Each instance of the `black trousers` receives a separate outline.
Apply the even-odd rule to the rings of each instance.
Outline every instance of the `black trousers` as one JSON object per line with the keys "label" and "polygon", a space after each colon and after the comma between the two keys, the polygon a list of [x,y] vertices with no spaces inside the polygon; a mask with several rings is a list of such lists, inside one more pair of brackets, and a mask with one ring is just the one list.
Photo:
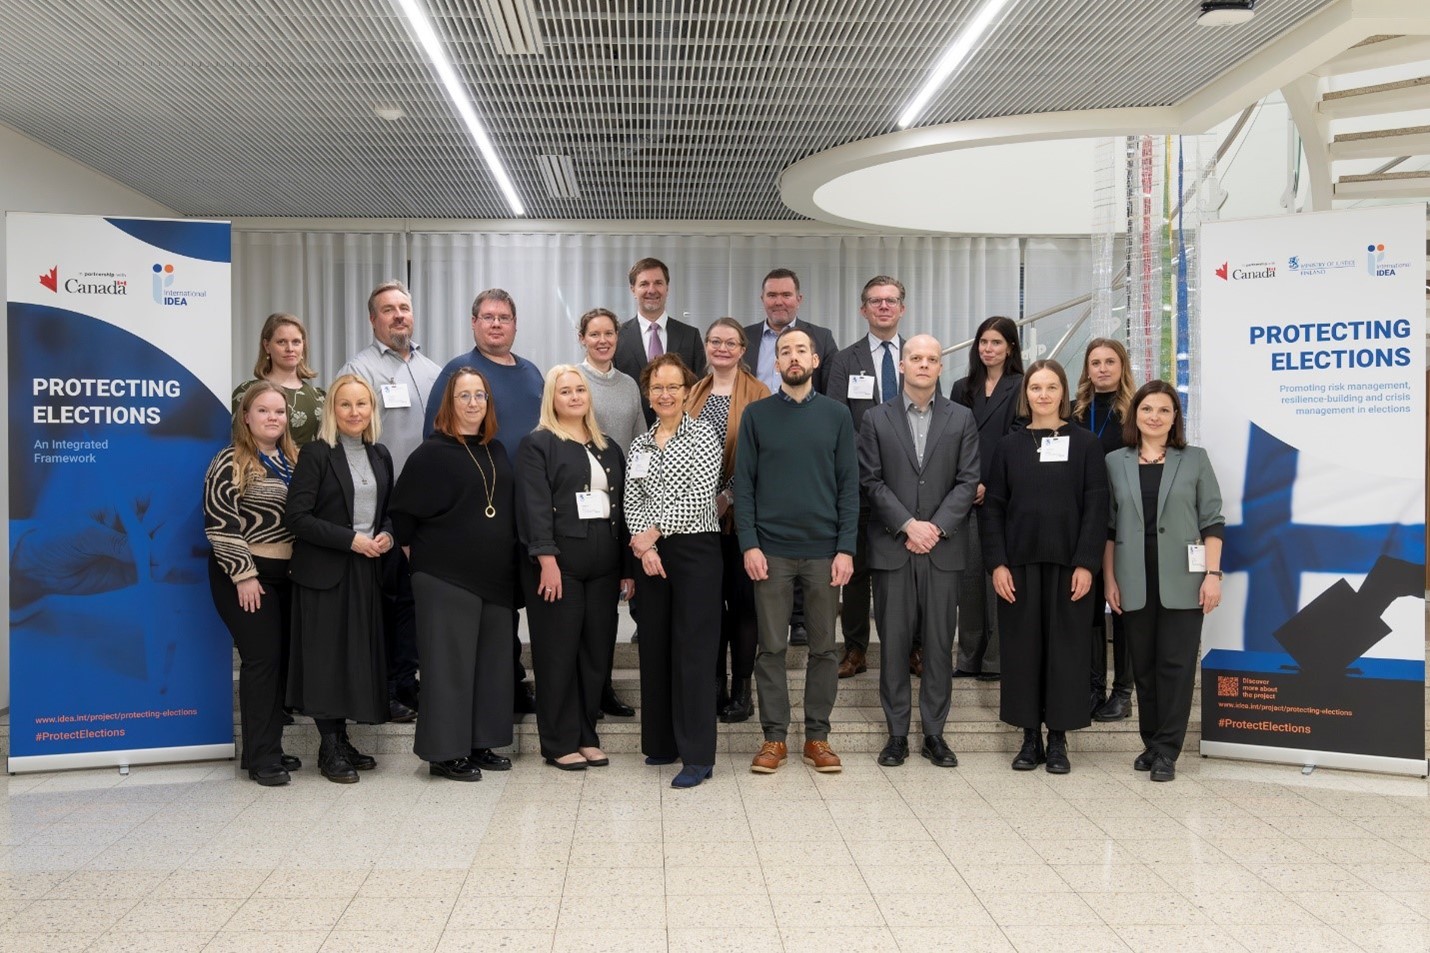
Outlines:
{"label": "black trousers", "polygon": [[579,747],[600,747],[596,726],[603,689],[610,674],[617,630],[621,559],[620,543],[605,523],[592,522],[587,538],[558,537],[562,598],[548,603],[538,592],[540,565],[530,560],[522,561],[521,577],[527,608],[534,673],[537,685],[536,716],[542,756],[553,759],[576,752]]}
{"label": "black trousers", "polygon": [[[1108,661],[1105,603],[1106,598],[1103,574],[1099,573],[1095,577],[1091,596],[1093,603],[1093,627],[1091,665],[1091,687],[1093,692],[1105,695],[1107,687]],[[1113,689],[1115,693],[1132,694],[1134,679],[1131,658],[1127,643],[1123,615],[1111,613],[1113,651]]]}
{"label": "black trousers", "polygon": [[425,663],[421,710],[414,738],[414,754],[428,762],[465,758],[475,749],[507,746],[513,741],[512,706],[512,684],[509,675],[511,608],[486,601],[473,592],[421,571],[411,577],[417,603],[416,624],[419,651]]}
{"label": "black trousers", "polygon": [[678,757],[687,764],[713,765],[716,747],[715,685],[712,678],[719,642],[722,562],[718,532],[665,536],[657,544],[666,578],[637,573],[638,621],[640,629],[641,739],[643,753],[651,757]]}
{"label": "black trousers", "polygon": [[283,713],[282,706],[285,693],[291,616],[291,591],[287,573],[288,561],[254,557],[260,584],[264,590],[257,612],[245,612],[239,604],[236,586],[211,556],[208,565],[210,588],[215,607],[231,634],[240,657],[239,688],[241,746],[240,768],[255,769],[277,765],[282,754]]}
{"label": "black trousers", "polygon": [[1143,609],[1124,612],[1123,618],[1132,660],[1138,703],[1139,728],[1144,746],[1175,761],[1182,750],[1188,725],[1199,656],[1199,642],[1204,616],[1201,609],[1168,609],[1161,606],[1157,563],[1147,565],[1147,600]]}
{"label": "black trousers", "polygon": [[867,540],[867,527],[870,516],[869,504],[861,496],[857,524],[856,550],[853,559],[853,573],[848,583],[842,588],[840,622],[846,651],[853,647],[867,653],[870,637],[871,579],[868,565]]}
{"label": "black trousers", "polygon": [[419,663],[414,601],[409,561],[400,547],[396,546],[380,557],[383,627],[386,643],[389,697],[396,697],[399,691],[408,692],[416,686]]}
{"label": "black trousers", "polygon": [[1002,682],[1000,697],[1000,717],[1003,722],[1026,729],[1038,729],[1043,724],[1054,730],[1074,730],[1090,725],[1086,668],[1090,652],[1092,602],[1090,593],[1075,602],[1070,598],[1073,567],[1046,563],[1010,567],[1016,598],[1011,604],[998,597],[999,634],[1001,641]]}
{"label": "black trousers", "polygon": [[[723,608],[721,620],[720,643],[715,672],[723,682],[727,671],[727,655],[729,662],[729,674],[738,679],[750,679],[753,673],[757,638],[757,626],[753,584],[744,568],[743,557],[736,533],[722,533],[719,538],[723,565],[722,590]],[[803,620],[802,607],[799,620]]]}

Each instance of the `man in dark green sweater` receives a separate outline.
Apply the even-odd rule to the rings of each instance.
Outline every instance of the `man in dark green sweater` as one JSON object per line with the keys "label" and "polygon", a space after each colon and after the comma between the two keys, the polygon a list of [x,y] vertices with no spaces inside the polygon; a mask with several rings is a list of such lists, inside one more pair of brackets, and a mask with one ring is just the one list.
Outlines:
{"label": "man in dark green sweater", "polygon": [[809,333],[790,326],[774,342],[781,390],[745,409],[739,428],[735,469],[735,523],[747,573],[754,582],[759,638],[755,677],[765,743],[751,764],[754,773],[772,773],[786,761],[790,706],[785,667],[785,625],[791,609],[796,580],[804,587],[809,647],[806,678],[804,761],[820,772],[840,772],[840,761],[829,745],[830,716],[839,684],[834,629],[840,589],[852,576],[859,504],[858,465],[851,417],[842,405],[814,391],[811,381],[819,360]]}

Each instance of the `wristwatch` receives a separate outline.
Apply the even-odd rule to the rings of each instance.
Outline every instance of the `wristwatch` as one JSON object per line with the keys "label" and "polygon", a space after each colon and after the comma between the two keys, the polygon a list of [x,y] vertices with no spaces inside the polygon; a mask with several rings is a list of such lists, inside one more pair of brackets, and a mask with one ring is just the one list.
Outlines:
{"label": "wristwatch", "polygon": [[1223,578],[1223,571],[1219,570],[1206,570],[1205,574],[1210,576],[1214,576],[1220,579]]}

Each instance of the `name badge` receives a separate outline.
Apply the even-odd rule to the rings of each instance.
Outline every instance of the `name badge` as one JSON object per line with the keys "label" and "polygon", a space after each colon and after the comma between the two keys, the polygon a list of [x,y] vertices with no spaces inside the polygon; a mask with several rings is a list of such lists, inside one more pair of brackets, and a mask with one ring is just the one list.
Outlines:
{"label": "name badge", "polygon": [[628,462],[627,475],[634,478],[643,478],[648,476],[651,462],[651,454],[647,451],[638,451],[632,454]]}
{"label": "name badge", "polygon": [[1041,463],[1058,462],[1067,462],[1069,457],[1070,438],[1065,435],[1042,438],[1038,451]]}
{"label": "name badge", "polygon": [[1205,573],[1206,569],[1206,553],[1205,546],[1201,544],[1189,544],[1187,548],[1188,552],[1188,571],[1194,573]]}
{"label": "name badge", "polygon": [[873,399],[875,395],[875,377],[871,375],[859,374],[848,378],[847,399]]}
{"label": "name badge", "polygon": [[596,492],[576,492],[577,515],[581,520],[609,518],[609,498],[606,493]]}
{"label": "name badge", "polygon": [[410,396],[405,381],[381,384],[381,397],[384,409],[407,408],[411,406]]}

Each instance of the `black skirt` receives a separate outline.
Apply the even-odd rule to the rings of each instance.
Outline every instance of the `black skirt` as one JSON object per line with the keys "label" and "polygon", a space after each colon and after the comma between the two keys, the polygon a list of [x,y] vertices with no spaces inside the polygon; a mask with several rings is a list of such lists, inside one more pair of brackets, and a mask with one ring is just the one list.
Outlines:
{"label": "black skirt", "polygon": [[293,590],[294,609],[286,704],[315,719],[343,719],[372,724],[386,722],[389,715],[386,656],[382,627],[381,593],[378,578],[379,560],[351,553],[340,584],[326,590],[313,589],[294,583]]}

